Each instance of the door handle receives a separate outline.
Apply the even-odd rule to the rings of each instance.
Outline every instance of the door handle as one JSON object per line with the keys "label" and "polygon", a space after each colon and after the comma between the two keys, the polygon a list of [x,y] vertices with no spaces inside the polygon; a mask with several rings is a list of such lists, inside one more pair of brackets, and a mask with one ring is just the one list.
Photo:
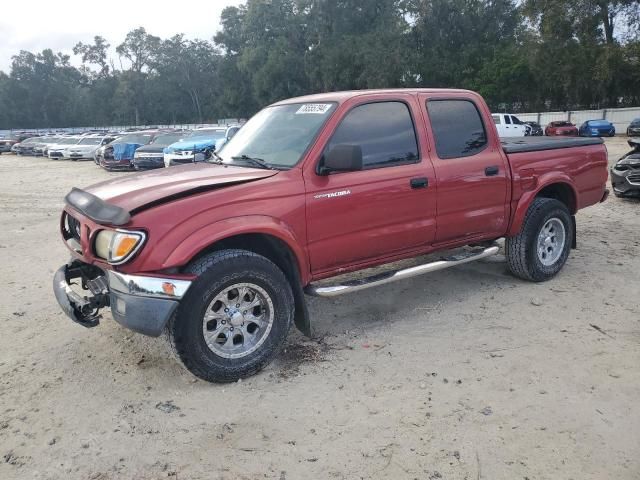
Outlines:
{"label": "door handle", "polygon": [[415,189],[422,188],[426,188],[428,185],[428,179],[425,177],[420,177],[418,178],[414,178],[410,180],[410,184],[411,188]]}
{"label": "door handle", "polygon": [[488,176],[494,176],[498,174],[499,172],[499,167],[497,166],[490,166],[485,168],[485,175]]}

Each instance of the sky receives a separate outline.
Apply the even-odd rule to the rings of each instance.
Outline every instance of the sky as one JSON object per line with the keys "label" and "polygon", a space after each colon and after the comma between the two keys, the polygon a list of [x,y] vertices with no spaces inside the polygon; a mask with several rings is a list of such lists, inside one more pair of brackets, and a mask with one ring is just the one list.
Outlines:
{"label": "sky", "polygon": [[29,0],[26,4],[21,1],[10,0],[2,2],[0,9],[0,70],[9,73],[12,56],[23,50],[38,52],[46,48],[69,54],[73,64],[78,65],[81,60],[73,55],[72,48],[77,42],[92,43],[95,34],[104,37],[111,45],[111,54],[117,66],[119,61],[114,48],[122,42],[129,31],[141,26],[150,33],[164,39],[183,32],[188,38],[211,39],[220,26],[220,14],[225,7],[242,4],[244,0],[181,0],[177,2],[138,0],[79,1],[75,0]]}

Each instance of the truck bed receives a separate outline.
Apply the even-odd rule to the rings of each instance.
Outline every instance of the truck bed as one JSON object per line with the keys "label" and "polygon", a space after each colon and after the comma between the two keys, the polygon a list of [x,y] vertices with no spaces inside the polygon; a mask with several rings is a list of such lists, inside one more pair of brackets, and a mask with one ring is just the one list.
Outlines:
{"label": "truck bed", "polygon": [[603,140],[597,137],[545,137],[521,137],[505,138],[501,139],[503,149],[507,154],[516,153],[540,151],[551,150],[575,147],[591,145],[602,144]]}

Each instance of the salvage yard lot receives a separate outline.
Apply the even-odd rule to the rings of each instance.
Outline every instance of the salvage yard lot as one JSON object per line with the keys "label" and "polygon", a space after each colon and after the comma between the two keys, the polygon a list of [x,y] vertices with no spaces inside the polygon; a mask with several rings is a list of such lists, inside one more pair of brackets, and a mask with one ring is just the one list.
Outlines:
{"label": "salvage yard lot", "polygon": [[[51,289],[52,274],[69,255],[58,235],[59,214],[66,191],[124,173],[107,173],[90,162],[77,163],[0,155],[1,192],[0,276],[5,283],[0,303],[0,479],[75,479],[298,479],[302,478],[487,479],[637,479],[640,474],[640,300],[640,201],[614,198],[577,214],[578,246],[559,275],[545,284],[531,284],[511,277],[500,257],[334,299],[308,299],[317,337],[311,341],[294,332],[285,353],[262,373],[236,384],[214,385],[196,380],[172,358],[162,339],[150,339],[121,328],[106,314],[101,326],[88,331],[66,319],[57,305]],[[628,149],[623,138],[606,139],[611,164]]]}

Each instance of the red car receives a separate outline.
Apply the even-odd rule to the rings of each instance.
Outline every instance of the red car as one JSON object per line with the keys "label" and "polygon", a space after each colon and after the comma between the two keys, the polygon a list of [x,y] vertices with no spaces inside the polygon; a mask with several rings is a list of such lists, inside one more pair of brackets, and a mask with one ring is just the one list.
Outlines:
{"label": "red car", "polygon": [[578,127],[570,122],[566,121],[556,121],[549,123],[545,129],[545,135],[550,136],[578,136],[579,132]]}
{"label": "red car", "polygon": [[[79,324],[92,328],[100,323],[99,309],[109,306],[115,321],[135,331],[157,337],[164,331],[184,365],[195,375],[209,381],[233,381],[257,372],[279,353],[292,323],[309,335],[310,321],[304,294],[331,297],[454,266],[496,254],[500,248],[494,241],[504,237],[508,269],[517,277],[534,282],[549,280],[561,270],[576,243],[575,212],[607,199],[607,154],[600,138],[570,138],[520,137],[501,142],[487,105],[478,94],[462,90],[408,89],[327,93],[280,101],[260,111],[209,161],[123,177],[69,192],[61,219],[61,233],[73,259],[55,273],[54,292],[64,312]],[[343,274],[444,250],[436,260],[398,270],[360,272],[358,279],[345,280]]]}

